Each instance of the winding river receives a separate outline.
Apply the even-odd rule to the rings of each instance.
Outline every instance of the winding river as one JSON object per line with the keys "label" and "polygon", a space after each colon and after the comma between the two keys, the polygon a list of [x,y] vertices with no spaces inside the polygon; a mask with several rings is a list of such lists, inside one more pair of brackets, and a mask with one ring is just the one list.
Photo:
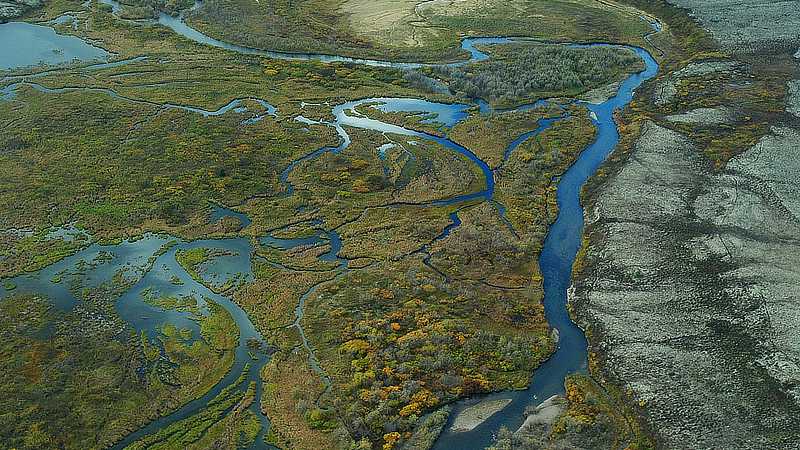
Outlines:
{"label": "winding river", "polygon": [[529,387],[524,391],[496,393],[479,399],[511,399],[509,405],[470,432],[455,433],[449,430],[455,415],[475,401],[466,401],[456,406],[447,426],[435,445],[434,449],[481,449],[491,444],[494,434],[502,425],[514,431],[523,423],[525,407],[538,404],[553,395],[564,393],[564,377],[572,373],[581,372],[587,369],[587,342],[583,332],[570,318],[567,309],[567,292],[571,283],[572,268],[582,240],[584,220],[583,209],[580,203],[580,192],[587,180],[595,173],[619,142],[618,130],[613,118],[614,111],[621,109],[632,100],[635,89],[647,80],[655,76],[658,70],[658,64],[648,52],[640,48],[633,48],[646,64],[645,70],[628,78],[622,83],[616,96],[600,104],[585,104],[594,115],[593,121],[597,128],[596,140],[581,153],[578,159],[559,180],[557,194],[559,213],[556,221],[549,229],[539,261],[544,281],[544,302],[546,318],[551,327],[558,330],[559,341],[555,353],[535,371]]}
{"label": "winding river", "polygon": [[[257,400],[263,392],[259,372],[268,359],[267,354],[252,354],[246,343],[254,341],[267,345],[243,310],[226,296],[210,289],[232,279],[247,280],[253,278],[250,263],[253,252],[252,244],[244,239],[223,239],[186,242],[160,235],[146,235],[141,239],[108,246],[93,244],[76,254],[38,272],[14,278],[15,292],[37,292],[48,295],[58,307],[68,309],[80,302],[70,291],[65,274],[70,274],[91,285],[110,281],[116,272],[122,271],[138,281],[115,303],[120,316],[135,329],[154,336],[161,325],[168,323],[192,330],[194,337],[198,335],[198,326],[186,313],[157,308],[142,301],[142,292],[149,287],[163,295],[192,295],[213,300],[230,312],[241,332],[233,369],[206,394],[168,415],[153,421],[114,446],[120,448],[198,412],[225,388],[231,385],[246,371],[246,381],[239,388],[244,389],[251,380],[257,384]],[[570,319],[566,305],[573,263],[581,242],[583,227],[583,211],[579,201],[581,188],[618,144],[619,134],[612,115],[631,101],[637,87],[657,74],[658,64],[645,49],[620,45],[636,52],[645,63],[646,69],[623,80],[615,96],[600,104],[582,103],[589,109],[598,132],[595,140],[558,181],[557,198],[560,213],[547,234],[540,260],[544,282],[546,318],[551,327],[558,331],[559,339],[556,352],[537,369],[528,388],[522,391],[502,392],[456,403],[448,423],[434,447],[443,450],[481,449],[491,444],[495,433],[502,426],[515,430],[522,422],[524,409],[564,390],[564,376],[587,369],[587,344],[584,334]],[[449,139],[368,118],[356,112],[355,107],[373,104],[386,111],[424,112],[434,114],[436,121],[451,127],[466,118],[469,105],[443,104],[408,98],[370,98],[333,106],[331,122],[316,122],[300,117],[296,120],[325,124],[334,128],[340,137],[340,145],[315,150],[288,165],[280,177],[288,196],[294,191],[288,178],[301,162],[313,159],[326,152],[341,152],[351,144],[346,128],[359,128],[433,142],[462,155],[480,169],[486,182],[481,190],[417,205],[428,206],[456,205],[475,200],[492,201],[505,221],[505,208],[494,200],[495,173],[493,169],[470,150]],[[412,70],[427,65],[353,58],[331,55],[287,53],[259,50],[226,43],[207,36],[188,26],[182,18],[161,13],[158,22],[193,41],[241,53],[281,59],[344,62]],[[334,230],[324,230],[317,222],[318,232],[312,236],[298,239],[280,239],[265,235],[260,244],[284,250],[307,245],[329,245],[330,249],[318,258],[322,261],[336,264],[332,271],[340,275],[350,270],[346,261],[337,256],[342,242]],[[469,432],[453,432],[449,428],[457,414],[476,402],[488,399],[508,399],[509,405]],[[198,247],[223,250],[226,254],[205,266],[202,283],[195,280],[175,261],[176,251]],[[319,285],[313,287],[298,300],[293,326],[298,329],[314,370],[327,382],[327,376],[317,362],[300,324],[305,301]],[[501,44],[511,42],[511,38],[470,38],[462,40],[462,48],[469,52],[471,58],[451,65],[485,60],[489,57],[474,47],[479,44]],[[207,111],[189,106],[166,104],[163,108],[177,108],[206,116],[220,115],[241,107],[241,99],[235,99],[217,111]],[[507,148],[504,158],[508,159],[518,145],[542,132],[560,118],[539,121],[539,127],[522,134]],[[27,80],[21,80],[0,91],[0,101],[11,99],[17,86],[24,83],[43,92],[56,94],[66,89],[49,89]],[[245,215],[214,205],[210,219],[214,222],[228,216],[238,219],[243,229],[251,223]],[[257,401],[250,408],[263,424],[254,448],[266,448],[262,438],[268,426],[268,419],[260,412]],[[461,224],[457,211],[450,215],[451,222],[435,240],[442,240]],[[251,99],[261,103],[267,112],[251,120],[258,120],[265,115],[277,116],[278,112],[263,99]],[[93,49],[77,46],[88,60],[106,56]],[[13,24],[0,25],[0,36],[9,32],[9,26],[27,28]],[[517,109],[524,110],[548,104],[543,100]],[[120,5],[112,0],[101,0],[117,12]],[[482,113],[492,112],[487,103],[479,101]],[[98,90],[124,100],[137,101],[118,96],[113,90]],[[12,293],[0,286],[0,299]],[[660,30],[660,24],[653,22],[654,32]],[[416,252],[428,253],[427,245]],[[75,46],[70,38],[66,43]],[[586,44],[582,46],[613,44]]]}

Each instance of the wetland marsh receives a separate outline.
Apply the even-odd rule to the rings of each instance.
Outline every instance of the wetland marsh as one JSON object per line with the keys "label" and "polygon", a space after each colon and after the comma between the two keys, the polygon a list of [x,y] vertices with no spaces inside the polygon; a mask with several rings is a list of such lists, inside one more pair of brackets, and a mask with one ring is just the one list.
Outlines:
{"label": "wetland marsh", "polygon": [[[184,15],[157,14],[156,24],[116,19],[122,7],[108,0],[111,12],[92,3],[79,19],[89,24],[87,35],[106,43],[109,31],[154,53],[142,56],[120,48],[110,64],[90,64],[96,53],[80,54],[70,67],[29,73],[24,62],[14,65],[3,80],[2,122],[11,131],[4,139],[4,238],[2,302],[6,307],[34,296],[45,311],[50,303],[77,324],[90,321],[132,356],[129,362],[109,360],[103,367],[125,380],[127,390],[147,392],[151,408],[136,410],[142,399],[129,399],[130,412],[114,418],[114,427],[97,420],[83,426],[95,444],[67,435],[58,445],[125,448],[225,448],[398,446],[405,441],[434,441],[417,433],[440,433],[470,403],[463,398],[510,398],[512,403],[469,432],[443,432],[434,448],[485,448],[501,426],[518,427],[525,407],[564,390],[564,376],[586,369],[586,342],[566,311],[566,292],[583,230],[579,190],[619,142],[614,113],[630,102],[637,87],[655,74],[659,66],[646,50],[623,43],[602,48],[634,54],[644,63],[606,74],[604,82],[622,81],[614,97],[595,105],[570,98],[597,85],[547,92],[543,101],[529,95],[507,112],[480,107],[478,100],[426,93],[403,78],[405,72],[433,64],[321,54],[260,50],[214,39],[188,26]],[[477,147],[458,130],[468,122],[526,120],[514,133],[491,133],[492,152]],[[490,48],[538,43],[502,38],[463,38],[461,47],[470,58],[447,66],[467,67],[491,61]],[[14,444],[28,449],[56,429],[43,415],[13,424]],[[81,240],[54,239],[40,230],[70,223],[87,232]],[[6,369],[12,373],[54,357],[29,354]],[[57,192],[47,181],[73,175],[77,182]],[[211,82],[200,70],[211,62],[223,80]],[[451,403],[454,411],[444,424],[437,412]],[[60,335],[74,340],[77,330],[60,326]],[[161,42],[149,32],[178,34]],[[439,345],[451,346],[447,354],[435,355]],[[100,370],[92,360],[79,370]],[[23,401],[40,406],[43,400],[31,397]],[[107,408],[119,400],[98,399]],[[186,56],[173,49],[194,49]]]}

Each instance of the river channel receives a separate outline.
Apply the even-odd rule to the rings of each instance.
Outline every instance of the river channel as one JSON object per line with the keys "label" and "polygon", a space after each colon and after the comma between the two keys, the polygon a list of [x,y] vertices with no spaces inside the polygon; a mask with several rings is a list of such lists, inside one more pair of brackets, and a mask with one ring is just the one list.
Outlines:
{"label": "river channel", "polygon": [[[141,238],[112,245],[91,244],[80,252],[36,273],[19,276],[11,280],[17,288],[13,291],[46,294],[59,308],[68,309],[80,302],[69,289],[68,280],[76,276],[82,284],[95,286],[109,281],[120,271],[136,282],[116,302],[117,313],[134,329],[154,336],[158,329],[167,323],[199,333],[197,325],[187,313],[153,307],[141,300],[147,288],[169,296],[192,295],[213,300],[229,311],[239,328],[240,337],[233,368],[211,391],[168,415],[155,420],[118,443],[114,448],[120,448],[202,410],[215,396],[245,374],[246,382],[256,382],[258,399],[263,391],[259,371],[268,360],[268,354],[252,355],[247,342],[268,345],[241,308],[215,287],[232,280],[245,282],[252,278],[251,261],[254,243],[242,238],[192,241],[188,242],[168,236],[149,234]],[[581,242],[584,222],[580,198],[581,188],[620,142],[613,113],[630,103],[637,88],[659,71],[656,60],[643,48],[619,45],[633,50],[644,61],[646,69],[623,80],[615,96],[600,104],[583,103],[591,112],[598,136],[558,181],[557,197],[559,212],[556,222],[550,227],[539,261],[544,279],[544,300],[546,317],[551,327],[559,332],[556,352],[536,370],[527,390],[496,393],[455,403],[452,417],[434,446],[441,450],[482,449],[489,445],[501,425],[513,430],[521,425],[525,408],[564,391],[564,376],[587,369],[587,343],[583,332],[571,321],[566,307],[573,263]],[[311,160],[326,152],[341,152],[351,144],[347,128],[358,128],[434,142],[465,157],[480,169],[485,181],[483,189],[418,205],[425,206],[455,205],[477,200],[492,202],[503,217],[505,208],[494,200],[495,171],[473,152],[449,139],[368,118],[354,110],[366,104],[391,112],[401,111],[430,113],[448,128],[465,119],[470,105],[437,103],[408,98],[371,98],[344,103],[331,108],[331,122],[314,122],[298,116],[297,120],[325,124],[335,129],[340,137],[339,146],[314,149],[287,167],[281,176],[286,195],[293,194],[289,176],[299,162]],[[31,65],[107,59],[108,54],[71,36],[56,35],[50,27],[14,22],[0,25],[0,36],[27,38],[30,57],[18,57],[0,70]],[[217,40],[189,27],[182,18],[161,13],[157,22],[192,40],[231,51],[271,58],[351,63],[409,69],[425,65],[324,55],[275,52],[242,47]],[[281,249],[312,245],[329,246],[330,250],[320,256],[320,260],[337,265],[333,270],[342,275],[349,270],[347,262],[336,256],[342,244],[338,234],[316,222],[316,234],[298,239],[261,238],[259,244]],[[469,432],[454,432],[449,429],[455,416],[469,406],[487,399],[511,400],[506,407]],[[202,247],[220,250],[224,256],[215,259],[204,268],[202,283],[194,279],[175,260],[176,251]],[[474,45],[512,43],[512,38],[465,38],[461,46],[470,53],[470,60],[450,64],[464,64],[489,58]],[[313,293],[313,288],[298,300],[295,323],[311,356],[309,363],[322,378],[327,380],[300,325],[305,299]],[[235,99],[215,112],[182,105],[160,105],[209,116],[220,115],[240,107],[241,99]],[[517,146],[548,128],[557,118],[539,122],[539,127],[522,134],[505,150],[507,160]],[[213,222],[228,216],[239,220],[242,229],[251,223],[245,215],[216,205],[209,218]],[[262,438],[269,424],[255,401],[251,408],[262,423],[262,431],[253,448],[266,448]],[[456,211],[438,239],[444,238],[461,223]],[[18,82],[0,92],[0,101],[12,99]],[[45,88],[28,81],[20,81],[47,93],[56,94],[63,90]],[[279,113],[266,100],[257,99],[273,117]],[[112,0],[101,0],[117,12],[120,6]],[[0,285],[0,299],[13,294]],[[483,112],[491,112],[484,102],[479,102]],[[543,100],[521,109],[547,104]],[[102,91],[116,97],[112,90]]]}

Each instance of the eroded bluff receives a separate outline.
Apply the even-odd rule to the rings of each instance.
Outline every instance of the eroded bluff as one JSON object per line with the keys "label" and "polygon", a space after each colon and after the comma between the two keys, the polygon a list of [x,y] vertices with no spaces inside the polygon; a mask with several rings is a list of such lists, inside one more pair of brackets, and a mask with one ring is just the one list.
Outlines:
{"label": "eroded bluff", "polygon": [[[800,73],[800,13],[795,2],[670,0],[675,4],[686,7],[732,57],[692,62],[660,78],[653,90],[651,102],[667,114],[654,114],[643,124],[638,138],[626,157],[609,168],[611,175],[592,189],[587,199],[586,218],[589,241],[584,270],[576,279],[571,299],[577,322],[588,331],[590,346],[602,373],[639,400],[647,421],[661,447],[673,449],[800,449],[800,178],[800,80],[786,82],[785,101],[758,111],[733,101],[737,89],[760,81],[746,73],[764,57],[790,64],[789,79]],[[699,134],[711,129],[721,140],[759,121],[765,126],[755,145],[747,144],[743,151],[715,166]],[[708,107],[694,108],[688,80],[706,80],[698,86],[718,82],[724,95]]]}

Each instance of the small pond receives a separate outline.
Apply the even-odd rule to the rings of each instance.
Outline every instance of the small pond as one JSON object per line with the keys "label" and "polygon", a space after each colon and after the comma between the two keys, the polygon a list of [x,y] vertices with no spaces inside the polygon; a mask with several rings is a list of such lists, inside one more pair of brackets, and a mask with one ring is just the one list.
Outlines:
{"label": "small pond", "polygon": [[53,65],[68,63],[76,60],[85,61],[105,60],[109,55],[106,51],[90,44],[77,37],[58,34],[51,27],[21,22],[11,22],[0,25],[0,70],[6,70],[46,64]]}

